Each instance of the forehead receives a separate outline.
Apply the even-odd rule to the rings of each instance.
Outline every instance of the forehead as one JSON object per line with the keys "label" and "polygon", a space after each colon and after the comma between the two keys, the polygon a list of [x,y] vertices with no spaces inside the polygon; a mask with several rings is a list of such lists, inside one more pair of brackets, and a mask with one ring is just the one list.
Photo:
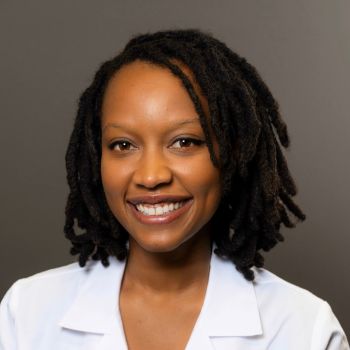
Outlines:
{"label": "forehead", "polygon": [[[146,61],[136,60],[121,67],[112,77],[109,82],[103,98],[102,111],[102,115],[112,106],[120,108],[128,106],[128,108],[135,107],[143,102],[147,97],[148,107],[152,104],[152,99],[157,108],[164,102],[164,108],[181,108],[192,109],[196,113],[194,105],[180,78],[173,74],[169,68],[157,65]],[[196,81],[192,72],[187,66],[178,61],[172,60],[172,63],[177,65],[181,70],[185,74],[192,84],[196,93],[200,100],[203,109],[206,115],[209,116],[209,107],[206,99],[203,95],[200,87]]]}

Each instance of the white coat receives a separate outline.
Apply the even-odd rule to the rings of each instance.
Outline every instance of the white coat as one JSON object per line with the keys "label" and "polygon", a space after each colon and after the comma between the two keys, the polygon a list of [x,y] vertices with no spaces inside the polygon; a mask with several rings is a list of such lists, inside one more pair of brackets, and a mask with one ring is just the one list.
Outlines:
{"label": "white coat", "polygon": [[[185,350],[337,350],[347,350],[349,346],[342,328],[327,303],[309,292],[285,281],[264,269],[255,269],[256,277],[254,282],[246,281],[230,261],[226,261],[213,254],[211,259],[209,280],[203,306]],[[125,265],[114,258],[110,258],[111,265],[106,269],[100,262],[90,261],[85,268],[80,268],[77,263],[46,271],[18,281],[9,289],[0,306],[0,350],[126,350],[127,346],[118,306],[119,292]]]}

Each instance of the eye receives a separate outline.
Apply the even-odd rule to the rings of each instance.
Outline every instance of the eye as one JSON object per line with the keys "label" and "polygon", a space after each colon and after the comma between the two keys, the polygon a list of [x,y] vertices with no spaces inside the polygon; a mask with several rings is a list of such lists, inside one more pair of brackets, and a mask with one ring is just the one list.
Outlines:
{"label": "eye", "polygon": [[192,146],[190,145],[199,146],[205,143],[204,141],[196,139],[184,137],[180,138],[178,138],[173,144],[173,145],[177,144],[180,146],[178,147],[173,147],[176,148],[188,148]]}
{"label": "eye", "polygon": [[132,145],[129,141],[123,140],[117,140],[119,141],[115,141],[108,146],[111,150],[114,150],[122,152],[123,151],[130,151],[132,146]]}

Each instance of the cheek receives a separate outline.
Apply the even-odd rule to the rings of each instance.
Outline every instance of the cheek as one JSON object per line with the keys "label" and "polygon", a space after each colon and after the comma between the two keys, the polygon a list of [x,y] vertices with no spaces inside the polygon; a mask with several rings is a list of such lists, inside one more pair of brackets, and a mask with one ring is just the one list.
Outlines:
{"label": "cheek", "polygon": [[127,188],[128,176],[127,174],[129,170],[125,167],[121,167],[117,165],[117,164],[107,157],[102,156],[101,163],[101,177],[104,190],[107,200],[111,205],[110,201],[116,198],[123,198],[125,190]]}
{"label": "cheek", "polygon": [[216,202],[219,201],[221,194],[221,189],[220,174],[218,169],[213,166],[210,160],[204,159],[200,162],[192,163],[187,169],[183,169],[183,179],[186,179],[186,186],[190,193],[191,193],[198,198],[201,198],[204,202],[202,203],[208,206],[215,205]]}

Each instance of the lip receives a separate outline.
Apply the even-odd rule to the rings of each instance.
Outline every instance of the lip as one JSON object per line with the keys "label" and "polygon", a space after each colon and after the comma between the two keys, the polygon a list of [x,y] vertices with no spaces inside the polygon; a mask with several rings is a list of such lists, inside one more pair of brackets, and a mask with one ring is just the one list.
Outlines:
{"label": "lip", "polygon": [[126,201],[134,205],[146,203],[149,204],[155,204],[163,202],[176,202],[185,201],[191,199],[191,197],[187,196],[180,195],[162,194],[160,195],[149,195],[137,196],[126,199],[128,200]]}
{"label": "lip", "polygon": [[[180,218],[183,214],[187,212],[192,205],[193,201],[193,199],[187,199],[187,200],[184,205],[180,208],[169,213],[162,215],[145,215],[141,212],[137,210],[135,205],[134,205],[129,202],[128,204],[133,214],[136,218],[137,220],[143,224],[168,224]],[[154,202],[157,203],[159,202]]]}

